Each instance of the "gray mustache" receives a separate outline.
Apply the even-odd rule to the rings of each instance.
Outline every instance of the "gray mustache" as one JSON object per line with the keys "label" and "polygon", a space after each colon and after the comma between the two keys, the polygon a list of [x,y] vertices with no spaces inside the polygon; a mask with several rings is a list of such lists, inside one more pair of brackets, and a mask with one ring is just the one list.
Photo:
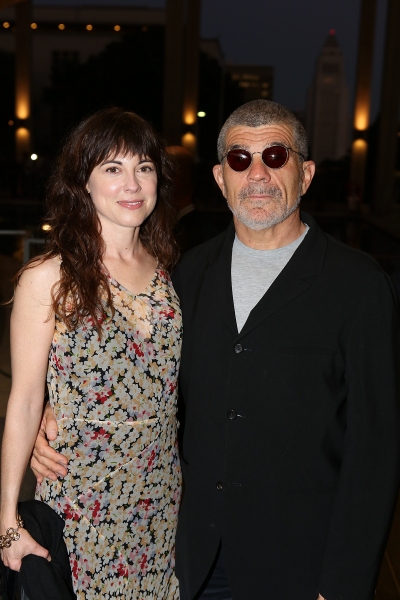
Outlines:
{"label": "gray mustache", "polygon": [[[238,200],[245,200],[248,196],[253,195],[266,195],[270,196],[274,198],[282,198],[282,193],[280,189],[274,186],[256,185],[251,185],[242,189],[238,194]],[[264,202],[263,200],[258,202]]]}

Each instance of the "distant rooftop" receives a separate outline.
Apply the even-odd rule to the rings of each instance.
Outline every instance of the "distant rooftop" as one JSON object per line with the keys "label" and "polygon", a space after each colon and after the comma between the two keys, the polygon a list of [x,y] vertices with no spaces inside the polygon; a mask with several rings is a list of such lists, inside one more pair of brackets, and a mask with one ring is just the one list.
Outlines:
{"label": "distant rooftop", "polygon": [[339,46],[336,35],[336,31],[333,29],[332,28],[329,32],[328,36],[324,45],[324,47],[333,47],[338,48]]}

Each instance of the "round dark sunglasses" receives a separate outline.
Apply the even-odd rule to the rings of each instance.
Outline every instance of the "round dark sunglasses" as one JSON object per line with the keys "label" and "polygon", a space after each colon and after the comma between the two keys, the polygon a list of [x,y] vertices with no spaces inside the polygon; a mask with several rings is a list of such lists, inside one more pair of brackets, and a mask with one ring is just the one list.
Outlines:
{"label": "round dark sunglasses", "polygon": [[230,150],[227,154],[222,157],[222,161],[226,157],[228,164],[234,171],[241,172],[247,170],[252,164],[254,154],[261,154],[262,161],[268,168],[275,169],[280,169],[288,162],[289,156],[289,150],[298,154],[305,160],[306,157],[303,154],[283,145],[276,145],[265,148],[262,152],[255,152],[251,153],[247,150],[239,148]]}

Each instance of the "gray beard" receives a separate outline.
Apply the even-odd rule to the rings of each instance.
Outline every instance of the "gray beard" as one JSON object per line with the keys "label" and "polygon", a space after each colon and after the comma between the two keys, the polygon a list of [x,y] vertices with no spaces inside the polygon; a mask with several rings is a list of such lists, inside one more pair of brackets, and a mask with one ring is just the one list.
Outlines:
{"label": "gray beard", "polygon": [[[238,195],[240,202],[238,206],[234,208],[227,204],[236,219],[252,230],[259,231],[272,227],[279,224],[288,218],[291,214],[297,210],[301,200],[300,193],[293,206],[288,207],[282,204],[282,193],[280,189],[273,186],[271,187],[263,185],[252,184],[248,187],[240,191]],[[264,218],[252,218],[250,212],[245,204],[248,196],[254,194],[267,194],[271,197],[267,200],[262,200],[250,201],[250,208],[259,208],[268,207]]]}

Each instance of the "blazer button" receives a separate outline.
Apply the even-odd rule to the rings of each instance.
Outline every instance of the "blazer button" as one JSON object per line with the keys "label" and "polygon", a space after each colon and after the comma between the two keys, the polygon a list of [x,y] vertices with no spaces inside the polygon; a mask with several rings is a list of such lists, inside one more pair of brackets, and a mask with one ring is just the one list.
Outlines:
{"label": "blazer button", "polygon": [[236,411],[234,410],[229,410],[227,413],[227,417],[231,420],[232,420],[236,419],[237,415]]}
{"label": "blazer button", "polygon": [[235,345],[234,348],[235,353],[239,354],[240,353],[243,351],[243,348],[241,344],[239,343]]}
{"label": "blazer button", "polygon": [[216,487],[218,491],[222,491],[223,487],[223,485],[221,481],[219,481],[216,483]]}

